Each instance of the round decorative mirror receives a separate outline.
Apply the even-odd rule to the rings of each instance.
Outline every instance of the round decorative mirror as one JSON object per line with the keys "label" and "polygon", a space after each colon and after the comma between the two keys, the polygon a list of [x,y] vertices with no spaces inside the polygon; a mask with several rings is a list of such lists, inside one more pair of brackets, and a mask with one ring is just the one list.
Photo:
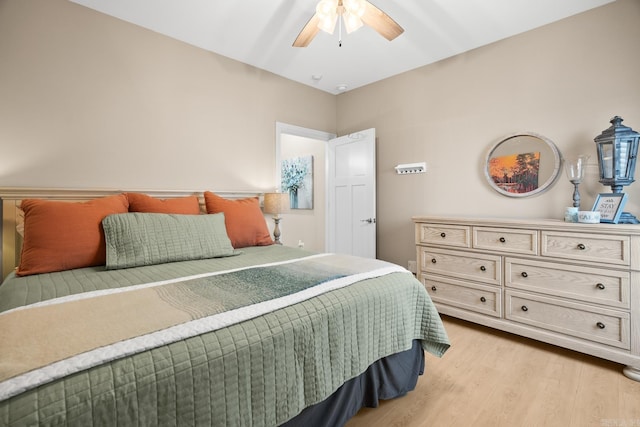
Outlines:
{"label": "round decorative mirror", "polygon": [[546,137],[533,133],[524,132],[511,135],[498,142],[489,150],[485,163],[485,175],[491,187],[498,192],[508,197],[526,197],[542,193],[548,189],[556,180],[560,174],[561,166],[561,156],[555,144]]}

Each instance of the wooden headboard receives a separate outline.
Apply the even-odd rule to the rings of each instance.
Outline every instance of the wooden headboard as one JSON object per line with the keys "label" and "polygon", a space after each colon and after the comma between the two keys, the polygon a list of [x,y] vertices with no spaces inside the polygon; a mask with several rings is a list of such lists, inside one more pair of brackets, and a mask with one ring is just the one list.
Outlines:
{"label": "wooden headboard", "polygon": [[[203,191],[173,190],[138,190],[132,189],[122,190],[100,189],[65,189],[43,188],[0,188],[0,201],[2,205],[2,225],[1,232],[2,242],[1,265],[1,275],[2,281],[19,263],[22,239],[18,230],[23,224],[22,212],[20,208],[21,200],[30,198],[75,202],[87,201],[95,198],[127,192],[143,193],[157,198],[173,198],[194,195],[199,197],[201,209],[205,213]],[[231,199],[235,199],[247,197],[262,196],[262,192],[240,191],[220,191],[210,190],[218,195]]]}

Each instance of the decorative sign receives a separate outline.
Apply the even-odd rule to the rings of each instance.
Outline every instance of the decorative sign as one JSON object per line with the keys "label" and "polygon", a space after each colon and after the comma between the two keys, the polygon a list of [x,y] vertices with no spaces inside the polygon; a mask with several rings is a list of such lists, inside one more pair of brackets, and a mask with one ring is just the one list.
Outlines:
{"label": "decorative sign", "polygon": [[624,206],[628,197],[626,193],[603,193],[598,195],[592,210],[600,212],[600,222],[609,223],[616,223],[618,222]]}

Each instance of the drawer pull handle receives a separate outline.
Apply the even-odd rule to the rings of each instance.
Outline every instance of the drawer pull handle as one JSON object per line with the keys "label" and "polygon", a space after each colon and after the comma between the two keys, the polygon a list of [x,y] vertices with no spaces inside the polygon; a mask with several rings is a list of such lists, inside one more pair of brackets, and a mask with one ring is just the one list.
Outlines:
{"label": "drawer pull handle", "polygon": [[580,243],[577,246],[577,248],[580,250],[585,250],[586,248],[586,246],[584,244]]}
{"label": "drawer pull handle", "polygon": [[431,261],[433,264],[437,264],[435,263],[437,262],[435,258],[432,258]]}
{"label": "drawer pull handle", "polygon": [[431,289],[431,290],[435,292],[436,290],[437,292],[437,287],[436,286],[432,286]]}
{"label": "drawer pull handle", "polygon": [[528,307],[524,305],[521,307],[522,311],[526,312],[528,311]]}
{"label": "drawer pull handle", "polygon": [[527,272],[524,272],[524,270],[521,274],[522,277],[527,278],[528,276]]}
{"label": "drawer pull handle", "polygon": [[480,301],[484,303],[485,301],[486,303],[486,299],[483,295],[480,299]]}
{"label": "drawer pull handle", "polygon": [[485,266],[481,266],[480,269],[481,271],[485,272],[486,271],[486,267]]}
{"label": "drawer pull handle", "polygon": [[505,243],[506,241],[507,240],[503,237],[500,237],[499,240],[501,243]]}
{"label": "drawer pull handle", "polygon": [[604,290],[605,289],[605,285],[601,283],[599,283],[595,286],[600,290]]}
{"label": "drawer pull handle", "polygon": [[441,232],[440,234],[441,238],[445,238],[446,237],[446,233],[445,232]]}
{"label": "drawer pull handle", "polygon": [[598,328],[602,329],[606,329],[604,328],[606,327],[604,323],[600,322],[596,322],[598,323],[596,324]]}

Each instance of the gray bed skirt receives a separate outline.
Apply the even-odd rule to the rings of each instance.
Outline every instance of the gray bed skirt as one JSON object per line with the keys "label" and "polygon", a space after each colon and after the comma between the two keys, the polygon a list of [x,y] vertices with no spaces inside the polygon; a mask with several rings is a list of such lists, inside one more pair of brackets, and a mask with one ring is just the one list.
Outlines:
{"label": "gray bed skirt", "polygon": [[424,352],[419,340],[414,340],[411,349],[385,357],[375,362],[362,374],[346,382],[325,400],[305,409],[298,415],[281,426],[286,427],[302,426],[307,427],[333,427],[342,426],[363,407],[377,408],[380,400],[387,400],[402,396],[415,388],[419,376],[423,374],[425,362]]}

